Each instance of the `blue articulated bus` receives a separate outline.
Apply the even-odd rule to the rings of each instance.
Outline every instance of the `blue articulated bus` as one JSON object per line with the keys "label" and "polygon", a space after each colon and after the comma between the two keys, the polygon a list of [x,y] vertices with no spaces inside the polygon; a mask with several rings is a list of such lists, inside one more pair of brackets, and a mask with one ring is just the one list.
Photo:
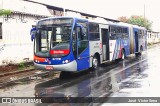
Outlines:
{"label": "blue articulated bus", "polygon": [[32,39],[34,39],[34,64],[37,69],[61,71],[76,72],[87,69],[91,67],[93,68],[97,68],[99,64],[106,62],[111,61],[118,59],[124,59],[127,55],[134,54],[138,55],[142,53],[146,48],[146,30],[145,28],[120,22],[109,22],[105,20],[103,21],[91,21],[86,19],[71,17],[54,17],[52,18],[48,18],[40,20],[37,23],[36,28],[31,30]]}

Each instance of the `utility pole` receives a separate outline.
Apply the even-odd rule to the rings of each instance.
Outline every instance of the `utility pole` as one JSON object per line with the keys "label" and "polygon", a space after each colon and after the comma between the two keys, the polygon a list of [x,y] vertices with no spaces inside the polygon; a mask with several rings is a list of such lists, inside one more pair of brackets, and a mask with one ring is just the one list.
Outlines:
{"label": "utility pole", "polygon": [[145,3],[144,6],[144,10],[143,8],[144,12],[144,20],[145,18]]}
{"label": "utility pole", "polygon": [[3,0],[0,0],[0,9],[3,9]]}

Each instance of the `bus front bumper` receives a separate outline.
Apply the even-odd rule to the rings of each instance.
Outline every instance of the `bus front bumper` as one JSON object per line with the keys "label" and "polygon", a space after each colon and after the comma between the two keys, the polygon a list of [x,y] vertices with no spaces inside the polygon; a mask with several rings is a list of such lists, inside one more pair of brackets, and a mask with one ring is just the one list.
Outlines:
{"label": "bus front bumper", "polygon": [[58,71],[65,71],[76,72],[77,70],[77,64],[76,60],[73,61],[66,64],[54,65],[50,65],[38,64],[34,62],[34,65],[36,69],[44,70],[48,70],[51,71],[49,70]]}

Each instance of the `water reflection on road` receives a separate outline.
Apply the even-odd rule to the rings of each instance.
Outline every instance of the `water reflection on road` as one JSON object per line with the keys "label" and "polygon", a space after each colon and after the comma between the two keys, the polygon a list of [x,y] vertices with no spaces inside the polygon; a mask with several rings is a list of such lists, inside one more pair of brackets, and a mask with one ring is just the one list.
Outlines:
{"label": "water reflection on road", "polygon": [[[80,78],[77,78],[65,79],[64,83],[60,86],[56,86],[52,85],[52,87],[50,84],[52,81],[39,84],[35,87],[35,95],[39,97],[61,97],[59,96],[66,97],[106,97],[115,95],[117,93],[123,89],[130,88],[139,88],[143,85],[142,84],[135,80],[130,80],[136,78],[142,79],[148,76],[143,72],[148,68],[147,59],[135,58],[132,63],[129,63],[125,61],[119,61],[121,62],[117,63],[118,67],[111,69],[107,69],[109,68],[105,66],[100,67],[98,70],[92,71],[88,74],[80,76]],[[129,95],[130,92],[124,92],[126,93],[122,93],[122,95]],[[95,105],[97,104],[87,103],[89,104],[84,103],[83,105]],[[52,106],[57,105],[59,104],[52,104]],[[81,106],[83,104],[75,104]],[[60,82],[61,82],[60,78],[59,81]],[[70,105],[72,104],[68,104],[66,105]],[[68,79],[69,82],[67,82]]]}

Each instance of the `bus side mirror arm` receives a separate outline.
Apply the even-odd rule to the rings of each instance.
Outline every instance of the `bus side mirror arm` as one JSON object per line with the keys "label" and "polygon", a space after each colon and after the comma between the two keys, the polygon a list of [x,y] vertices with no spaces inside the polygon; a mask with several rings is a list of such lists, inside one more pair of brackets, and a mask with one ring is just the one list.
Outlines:
{"label": "bus side mirror arm", "polygon": [[31,40],[32,42],[35,38],[35,35],[33,33],[31,36]]}
{"label": "bus side mirror arm", "polygon": [[35,39],[36,29],[35,27],[30,30],[31,40],[32,41]]}

